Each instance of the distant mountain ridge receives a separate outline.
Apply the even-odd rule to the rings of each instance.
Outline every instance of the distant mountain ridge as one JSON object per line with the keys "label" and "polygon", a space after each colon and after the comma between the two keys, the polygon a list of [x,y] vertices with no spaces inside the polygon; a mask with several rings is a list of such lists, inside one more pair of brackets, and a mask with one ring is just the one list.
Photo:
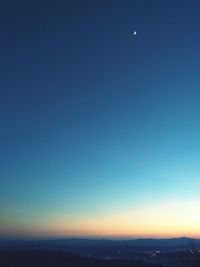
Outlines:
{"label": "distant mountain ridge", "polygon": [[100,247],[123,247],[125,246],[138,248],[142,247],[153,248],[158,248],[189,249],[200,248],[200,239],[197,239],[185,237],[179,237],[181,238],[157,239],[152,238],[144,239],[116,240],[108,239],[95,239],[73,238],[60,239],[38,240],[0,240],[0,250],[15,249],[26,249],[55,250],[59,250],[70,251],[77,252],[75,251],[87,248],[92,248],[92,249]]}

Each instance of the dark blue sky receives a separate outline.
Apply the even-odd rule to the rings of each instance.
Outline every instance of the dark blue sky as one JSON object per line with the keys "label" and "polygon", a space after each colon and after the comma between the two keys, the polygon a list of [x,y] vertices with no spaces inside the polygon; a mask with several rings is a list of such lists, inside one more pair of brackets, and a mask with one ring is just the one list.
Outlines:
{"label": "dark blue sky", "polygon": [[[200,176],[200,123],[200,80],[199,76],[200,64],[200,1],[133,0],[131,1],[2,1],[0,7],[0,64],[1,68],[0,89],[0,196],[1,208],[0,231],[9,234],[85,235],[92,234],[140,234],[163,234],[145,225],[140,229],[137,225],[122,222],[113,229],[108,225],[119,217],[129,218],[148,205],[155,208],[152,217],[156,220],[156,212],[169,201],[177,202],[177,211],[183,200],[195,203],[199,202]],[[189,221],[185,227],[178,224],[177,217],[174,221],[174,229],[182,229],[182,233],[197,235],[196,227]],[[187,218],[193,218],[194,214],[186,214]],[[134,38],[131,34],[136,29],[137,34]],[[177,234],[169,230],[169,234]],[[162,222],[157,228],[162,228]]]}

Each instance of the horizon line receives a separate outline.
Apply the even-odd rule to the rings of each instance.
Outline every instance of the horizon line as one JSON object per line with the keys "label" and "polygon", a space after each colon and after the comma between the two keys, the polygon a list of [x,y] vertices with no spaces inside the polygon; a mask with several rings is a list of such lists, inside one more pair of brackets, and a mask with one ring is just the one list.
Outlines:
{"label": "horizon line", "polygon": [[200,236],[192,237],[194,236],[168,236],[170,237],[162,236],[158,237],[148,236],[136,236],[138,237],[130,236],[105,236],[101,235],[103,236],[36,236],[11,236],[0,236],[0,240],[13,241],[33,241],[58,240],[71,240],[69,239],[77,240],[81,239],[82,240],[112,240],[110,241],[115,240],[144,240],[146,239],[159,240],[163,239],[167,240],[172,239],[200,239]]}

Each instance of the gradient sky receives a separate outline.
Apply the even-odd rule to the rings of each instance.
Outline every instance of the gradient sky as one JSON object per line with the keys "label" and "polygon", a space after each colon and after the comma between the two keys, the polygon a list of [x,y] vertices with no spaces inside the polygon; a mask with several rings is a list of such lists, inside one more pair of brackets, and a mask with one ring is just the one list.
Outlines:
{"label": "gradient sky", "polygon": [[[1,70],[0,89],[0,235],[12,237],[19,236],[174,236],[184,235],[200,237],[200,30],[200,0],[142,0],[60,1],[1,1],[0,12],[0,66]],[[136,30],[138,34],[134,37],[130,34]]]}

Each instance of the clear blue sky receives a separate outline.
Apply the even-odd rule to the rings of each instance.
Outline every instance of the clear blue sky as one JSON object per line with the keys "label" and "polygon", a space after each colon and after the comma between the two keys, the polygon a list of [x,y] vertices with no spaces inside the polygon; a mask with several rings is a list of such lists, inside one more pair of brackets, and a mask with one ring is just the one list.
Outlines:
{"label": "clear blue sky", "polygon": [[[12,236],[31,235],[65,236],[72,235],[180,235],[184,234],[199,236],[200,210],[193,207],[200,202],[200,74],[200,2],[196,0],[182,0],[74,1],[1,1],[0,14],[1,33],[0,50],[0,119],[1,123],[0,144],[0,234]],[[136,30],[136,36],[131,35]],[[180,209],[186,207],[185,211]]]}

